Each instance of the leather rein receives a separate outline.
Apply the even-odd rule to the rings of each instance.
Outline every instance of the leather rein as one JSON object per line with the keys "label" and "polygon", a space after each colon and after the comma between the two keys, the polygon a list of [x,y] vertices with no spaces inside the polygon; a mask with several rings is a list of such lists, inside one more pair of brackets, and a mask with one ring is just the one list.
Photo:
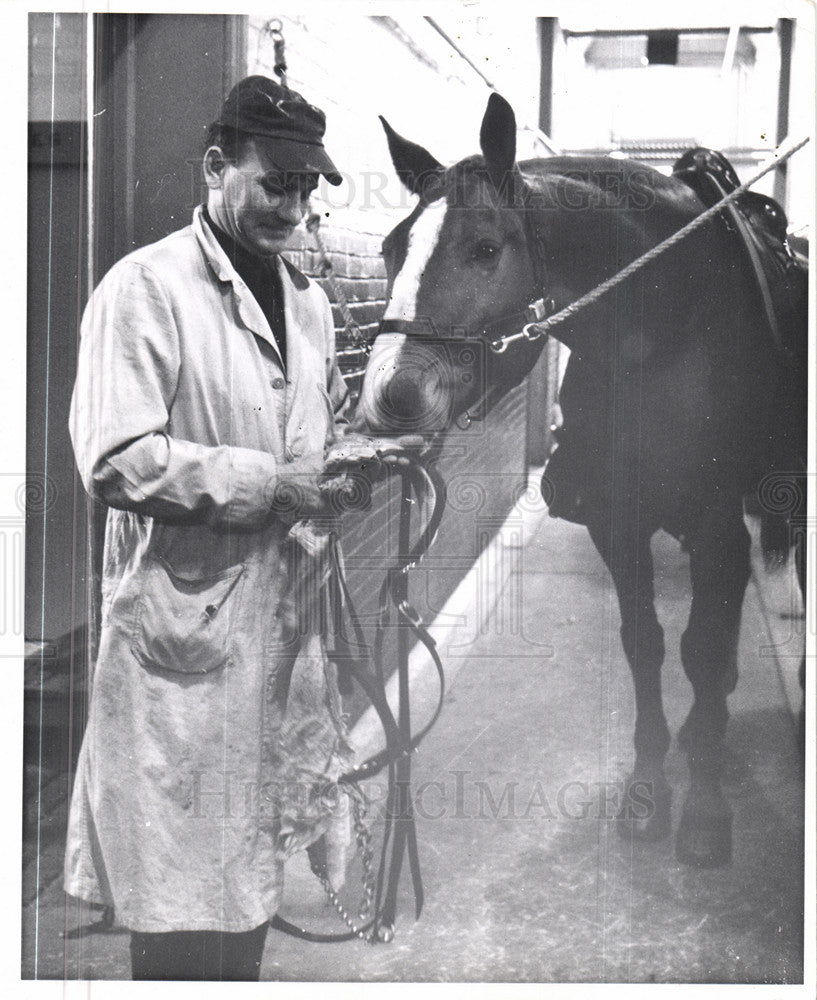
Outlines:
{"label": "leather rein", "polygon": [[[329,882],[324,859],[308,849],[312,871],[319,878],[333,904],[350,929],[344,933],[322,933],[306,930],[275,914],[269,926],[293,936],[316,943],[338,943],[360,938],[369,942],[388,942],[393,938],[398,888],[404,852],[408,852],[417,918],[422,910],[423,896],[410,784],[410,757],[434,725],[441,712],[445,691],[444,669],[434,641],[416,610],[408,601],[407,576],[432,545],[445,509],[446,486],[437,469],[426,467],[411,455],[398,469],[403,481],[403,497],[413,493],[419,502],[425,495],[434,497],[430,516],[414,544],[407,545],[386,573],[379,595],[379,614],[373,647],[368,646],[350,595],[337,537],[332,540],[328,594],[334,645],[326,654],[336,665],[340,675],[353,678],[371,701],[385,734],[385,747],[339,778],[337,784],[350,789],[388,767],[389,772],[382,845],[370,919],[359,928],[345,912]],[[408,696],[407,658],[398,657],[399,699],[397,720],[386,698],[383,647],[393,610],[397,613],[398,627],[405,627],[426,648],[439,677],[439,693],[436,707],[428,721],[417,732],[411,732]],[[401,518],[409,516],[401,510]]]}

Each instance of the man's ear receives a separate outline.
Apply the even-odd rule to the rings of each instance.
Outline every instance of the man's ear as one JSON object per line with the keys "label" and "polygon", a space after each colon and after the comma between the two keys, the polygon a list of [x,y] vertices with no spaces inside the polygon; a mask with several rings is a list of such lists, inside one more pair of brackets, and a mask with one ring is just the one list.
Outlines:
{"label": "man's ear", "polygon": [[203,157],[203,172],[205,181],[209,189],[217,189],[221,187],[223,171],[227,161],[224,156],[223,152],[219,146],[214,145],[208,148]]}

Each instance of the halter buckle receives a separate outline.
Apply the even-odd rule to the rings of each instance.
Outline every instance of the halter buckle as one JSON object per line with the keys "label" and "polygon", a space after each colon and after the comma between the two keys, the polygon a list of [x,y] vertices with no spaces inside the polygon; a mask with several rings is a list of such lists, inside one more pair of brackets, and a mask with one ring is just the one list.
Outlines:
{"label": "halter buckle", "polygon": [[536,300],[528,305],[527,310],[530,323],[540,322],[546,319],[556,311],[556,303],[552,296],[548,296]]}

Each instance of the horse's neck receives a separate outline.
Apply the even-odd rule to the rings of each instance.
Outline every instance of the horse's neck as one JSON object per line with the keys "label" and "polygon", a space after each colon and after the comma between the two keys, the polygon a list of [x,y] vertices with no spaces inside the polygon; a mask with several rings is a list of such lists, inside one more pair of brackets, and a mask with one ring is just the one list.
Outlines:
{"label": "horse's neck", "polygon": [[[735,326],[737,312],[744,310],[739,289],[742,276],[731,266],[728,235],[714,225],[689,236],[596,301],[553,331],[553,335],[574,349],[606,352],[610,338],[626,326],[638,334],[649,352],[664,352],[708,331],[714,337],[718,328]],[[560,308],[590,292],[680,228],[696,214],[700,207],[685,197],[675,198],[672,189],[656,192],[655,201],[646,210],[608,205],[573,211],[544,209],[537,214],[533,226],[544,293],[552,295]]]}

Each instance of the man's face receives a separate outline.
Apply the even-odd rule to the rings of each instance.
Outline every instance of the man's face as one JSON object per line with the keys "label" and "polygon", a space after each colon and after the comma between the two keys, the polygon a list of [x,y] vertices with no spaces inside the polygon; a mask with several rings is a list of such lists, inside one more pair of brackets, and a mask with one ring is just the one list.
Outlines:
{"label": "man's face", "polygon": [[251,139],[244,143],[237,162],[225,162],[220,170],[208,176],[209,193],[208,210],[214,222],[253,255],[268,256],[283,250],[294,229],[303,218],[308,206],[309,194],[317,187],[318,175],[311,173],[282,173],[269,156],[263,140]]}

